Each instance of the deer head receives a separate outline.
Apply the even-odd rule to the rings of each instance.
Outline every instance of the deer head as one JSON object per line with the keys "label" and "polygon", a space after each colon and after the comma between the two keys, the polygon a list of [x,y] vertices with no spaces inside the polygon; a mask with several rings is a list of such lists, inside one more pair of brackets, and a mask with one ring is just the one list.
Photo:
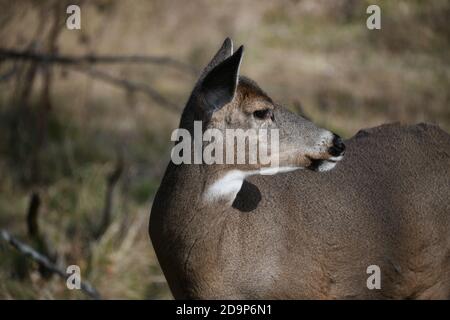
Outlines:
{"label": "deer head", "polygon": [[[193,91],[182,117],[180,127],[192,133],[194,132],[193,123],[197,121],[202,124],[202,133],[214,132],[228,138],[228,130],[234,129],[237,133],[231,141],[232,152],[230,164],[230,139],[218,142],[226,148],[227,157],[222,159],[219,166],[223,172],[217,186],[213,185],[208,194],[218,194],[222,196],[223,192],[236,194],[246,176],[254,174],[268,174],[304,168],[316,171],[324,171],[331,170],[343,157],[345,147],[340,137],[333,133],[317,126],[308,120],[291,112],[275,102],[253,81],[238,74],[243,57],[244,49],[243,45],[233,53],[233,43],[228,37],[219,50],[204,70]],[[240,139],[239,135],[244,135],[244,150],[248,150],[249,141],[255,138],[258,144],[258,148],[266,150],[271,159],[277,158],[276,165],[263,163],[260,157],[252,157],[251,153],[245,155],[244,161],[238,159],[239,153],[235,138]],[[275,142],[267,137],[262,140],[261,131],[273,135],[276,131],[277,137]],[[217,135],[213,136],[217,143]],[[212,137],[209,133],[207,140]],[[204,151],[204,145],[200,152]]]}

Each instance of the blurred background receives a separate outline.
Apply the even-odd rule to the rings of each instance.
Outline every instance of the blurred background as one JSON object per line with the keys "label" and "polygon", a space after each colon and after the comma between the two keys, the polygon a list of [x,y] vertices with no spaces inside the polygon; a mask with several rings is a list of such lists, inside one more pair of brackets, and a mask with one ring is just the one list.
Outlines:
{"label": "blurred background", "polygon": [[[303,112],[316,123],[348,138],[362,128],[389,122],[433,122],[450,132],[450,2],[446,0],[421,1],[417,0],[382,1],[348,0],[298,0],[294,1],[238,0],[213,1],[151,0],[116,1],[110,0],[68,1],[54,0],[0,1],[0,227],[48,258],[54,265],[65,270],[65,265],[80,265],[82,280],[92,284],[103,298],[136,299],[158,299],[171,297],[150,243],[147,231],[151,202],[170,156],[170,133],[177,127],[181,111],[199,72],[220,46],[227,35],[233,38],[236,47],[245,43],[246,49],[241,73],[254,79],[274,99],[296,112]],[[78,299],[91,297],[81,290],[68,290],[64,279],[29,259],[5,241],[0,241],[0,299]],[[65,27],[68,4],[78,4],[81,8],[81,30],[69,30]],[[368,30],[366,9],[371,3],[381,6],[381,30]]]}

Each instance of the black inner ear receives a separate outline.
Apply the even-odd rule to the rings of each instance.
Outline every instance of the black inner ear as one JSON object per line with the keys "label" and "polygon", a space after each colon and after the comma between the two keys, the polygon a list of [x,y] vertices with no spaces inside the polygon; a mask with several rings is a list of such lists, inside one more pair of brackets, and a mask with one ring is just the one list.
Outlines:
{"label": "black inner ear", "polygon": [[206,66],[201,75],[199,79],[198,83],[202,83],[201,82],[208,73],[216,66],[222,62],[233,54],[233,44],[231,39],[230,38],[226,38],[220,49],[218,51],[207,66]]}
{"label": "black inner ear", "polygon": [[243,46],[241,46],[233,55],[225,60],[210,71],[204,79],[201,85],[201,93],[205,101],[207,110],[209,112],[214,112],[233,100],[236,90],[239,74],[239,68],[243,51]]}

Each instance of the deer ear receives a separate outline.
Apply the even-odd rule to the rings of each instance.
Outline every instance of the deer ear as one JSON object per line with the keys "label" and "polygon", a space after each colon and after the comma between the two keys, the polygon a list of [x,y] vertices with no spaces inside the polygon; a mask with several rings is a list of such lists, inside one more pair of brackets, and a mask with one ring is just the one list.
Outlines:
{"label": "deer ear", "polygon": [[205,108],[208,113],[214,112],[233,100],[237,87],[239,75],[239,70],[242,59],[244,47],[242,45],[234,54],[213,68],[204,78],[200,85],[200,92],[206,104]]}
{"label": "deer ear", "polygon": [[233,54],[233,43],[232,41],[228,36],[224,41],[221,47],[209,63],[204,69],[200,77],[200,81],[215,67]]}

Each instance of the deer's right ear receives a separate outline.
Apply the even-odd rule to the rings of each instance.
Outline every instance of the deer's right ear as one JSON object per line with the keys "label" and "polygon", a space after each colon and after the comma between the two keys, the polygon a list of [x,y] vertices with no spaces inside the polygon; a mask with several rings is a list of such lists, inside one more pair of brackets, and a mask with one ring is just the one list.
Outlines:
{"label": "deer's right ear", "polygon": [[239,76],[239,70],[242,59],[244,47],[242,45],[234,54],[213,68],[205,77],[200,84],[200,93],[206,105],[205,106],[207,113],[212,113],[218,110],[228,103],[232,101],[235,95]]}

